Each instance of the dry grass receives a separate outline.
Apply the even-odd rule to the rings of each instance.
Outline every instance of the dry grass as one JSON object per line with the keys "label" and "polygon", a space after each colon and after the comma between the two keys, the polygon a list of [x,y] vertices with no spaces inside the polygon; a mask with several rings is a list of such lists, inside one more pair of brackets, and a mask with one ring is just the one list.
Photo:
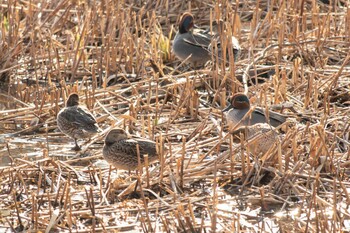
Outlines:
{"label": "dry grass", "polygon": [[[350,230],[349,164],[350,68],[350,18],[349,1],[335,0],[328,4],[312,0],[298,1],[221,1],[220,5],[210,1],[87,1],[12,1],[1,1],[0,79],[2,90],[0,94],[0,142],[2,167],[0,171],[0,231],[52,231],[89,232],[103,231],[212,232],[271,232],[337,232]],[[192,11],[198,25],[206,25],[218,17],[233,25],[227,29],[238,37],[243,49],[239,62],[230,64],[230,69],[210,64],[201,70],[193,70],[182,64],[171,53],[171,40],[175,33],[178,16],[185,11]],[[247,141],[235,144],[227,131],[221,111],[229,95],[238,91],[247,91],[255,105],[280,106],[289,102],[293,107],[282,111],[290,117],[283,141],[262,158],[252,158],[246,150]],[[147,169],[137,177],[118,170],[118,175],[107,166],[101,165],[101,152],[103,137],[109,129],[117,126],[125,128],[130,132],[164,143],[170,150],[158,164]],[[72,141],[57,130],[55,118],[68,94],[77,90],[82,100],[95,115],[103,132],[83,145],[83,150],[77,154],[71,151]],[[136,196],[133,192],[137,179],[142,181]],[[264,82],[257,84],[257,72]],[[269,80],[264,73],[273,74]]]}

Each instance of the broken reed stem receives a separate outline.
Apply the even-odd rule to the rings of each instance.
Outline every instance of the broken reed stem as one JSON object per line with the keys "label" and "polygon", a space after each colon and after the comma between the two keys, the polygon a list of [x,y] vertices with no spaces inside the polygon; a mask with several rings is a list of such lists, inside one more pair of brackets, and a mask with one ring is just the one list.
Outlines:
{"label": "broken reed stem", "polygon": [[[54,201],[54,206],[60,205],[59,204],[58,199],[59,197],[60,191],[62,187],[62,182],[58,187],[57,193],[56,193]],[[51,191],[52,193],[53,188]],[[53,178],[52,181],[54,180]],[[52,184],[53,186],[53,181]],[[54,176],[54,173],[53,174]]]}
{"label": "broken reed stem", "polygon": [[140,121],[141,125],[141,137],[145,137],[145,121],[144,116],[142,113],[140,117],[141,117],[141,123]]}
{"label": "broken reed stem", "polygon": [[234,135],[230,134],[229,143],[230,164],[230,168],[231,182],[233,182],[233,179],[234,163],[235,160],[233,156],[234,156],[233,153],[232,149],[233,147],[233,136]]}
{"label": "broken reed stem", "polygon": [[[155,90],[155,95],[156,99],[155,102],[155,117],[154,122],[155,122],[154,126],[157,126],[159,118],[158,114],[159,115],[160,114],[159,109],[159,75],[157,74],[155,75],[156,81],[156,85],[157,83]],[[154,132],[152,132],[152,135],[154,135]]]}
{"label": "broken reed stem", "polygon": [[[17,205],[16,195],[14,192],[13,196],[14,204],[15,206],[17,219],[19,223],[19,227],[20,225],[23,229],[23,224],[19,213],[19,209]],[[34,220],[34,213],[32,216],[32,223]]]}
{"label": "broken reed stem", "polygon": [[180,187],[182,191],[184,187],[184,165],[185,161],[186,147],[186,138],[184,137],[182,137],[182,151],[180,163],[180,174],[179,172],[180,180]]}
{"label": "broken reed stem", "polygon": [[[39,173],[39,178],[37,183],[38,187],[43,187],[41,186],[42,184],[42,180],[43,174],[41,173]],[[40,189],[38,189],[36,193],[37,193],[38,196],[39,194]]]}
{"label": "broken reed stem", "polygon": [[[139,145],[137,144],[136,143],[136,148],[138,159],[138,172],[139,170],[137,177],[137,182],[140,188],[141,197],[143,202],[144,208],[146,213],[146,217],[148,226],[148,231],[153,231],[149,213],[148,208],[148,204],[145,198],[142,185],[142,175],[141,177],[142,171],[142,165],[141,161]],[[135,191],[137,188],[138,187],[135,187]],[[148,167],[147,168],[148,170]]]}
{"label": "broken reed stem", "polygon": [[69,198],[71,194],[70,192],[71,188],[70,190],[70,184],[71,176],[69,172],[66,182],[67,186],[66,184],[65,199],[65,201],[63,207],[63,208],[66,212],[67,208],[67,206],[69,202]]}
{"label": "broken reed stem", "polygon": [[[159,183],[160,185],[163,181],[164,173],[165,169],[166,153],[164,153],[163,149],[163,145],[162,148],[162,153],[160,155],[160,176]],[[172,146],[170,142],[168,148],[169,146],[168,152],[169,150],[169,157],[171,161],[172,158]],[[162,143],[162,140],[161,141]]]}
{"label": "broken reed stem", "polygon": [[95,205],[93,193],[93,187],[91,184],[89,191],[89,197],[87,198],[90,198],[90,208],[92,216],[92,231],[93,233],[96,232],[96,220]]}
{"label": "broken reed stem", "polygon": [[60,196],[59,204],[62,205],[60,204],[64,203],[64,198],[67,191],[67,186],[68,186],[67,182],[64,182],[64,185],[62,190],[62,194]]}
{"label": "broken reed stem", "polygon": [[278,168],[281,173],[283,172],[283,168],[282,157],[282,148],[281,148],[282,146],[280,141],[278,139],[277,142],[277,148],[278,164]]}
{"label": "broken reed stem", "polygon": [[144,161],[145,165],[144,165],[146,169],[146,180],[147,186],[145,187],[149,188],[150,186],[150,182],[149,169],[149,165],[148,154],[145,154],[144,157]]}
{"label": "broken reed stem", "polygon": [[72,227],[75,221],[73,221],[73,217],[72,200],[71,196],[67,197],[69,198],[69,203],[68,222],[69,230],[72,231]]}
{"label": "broken reed stem", "polygon": [[[140,153],[139,144],[136,144],[136,149],[138,161],[137,174],[138,179],[140,179],[140,181],[138,184],[138,185],[142,186],[142,183],[140,183],[142,180],[141,181],[142,170],[142,166],[141,157]],[[135,191],[137,188],[136,186]]]}
{"label": "broken reed stem", "polygon": [[148,123],[148,130],[149,138],[152,139],[152,129],[151,131],[152,127],[151,120],[151,116],[148,115],[147,117]]}
{"label": "broken reed stem", "polygon": [[[33,226],[35,230],[38,230],[38,220],[37,222],[38,218],[37,207],[36,197],[35,193],[32,193],[32,223],[34,223],[34,226]],[[16,207],[17,209],[17,206]]]}
{"label": "broken reed stem", "polygon": [[214,173],[213,190],[213,198],[212,207],[211,222],[211,226],[212,232],[216,233],[217,217],[217,210],[218,212],[217,206],[218,202],[217,187],[217,164],[215,161],[214,166]]}
{"label": "broken reed stem", "polygon": [[241,164],[242,174],[242,178],[245,178],[246,176],[246,157],[244,151],[245,153],[244,145],[245,145],[243,133],[240,133],[240,137],[241,151]]}
{"label": "broken reed stem", "polygon": [[[191,9],[200,25],[208,23],[208,14],[201,13],[211,11],[209,22],[217,18],[225,19],[235,29],[236,14],[242,7],[238,1],[229,3],[231,8],[215,3],[214,15],[212,4],[188,2],[184,4],[178,2],[166,1],[166,6],[160,1],[153,3],[149,1],[144,4],[142,9],[127,4],[96,2],[94,12],[89,4],[83,6],[74,4],[64,9],[66,2],[56,9],[46,2],[47,8],[34,8],[35,4],[28,4],[29,13],[17,17],[24,5],[20,2],[3,6],[9,18],[0,17],[5,23],[2,34],[6,46],[12,49],[7,57],[1,58],[8,66],[3,65],[0,72],[5,77],[16,77],[8,91],[15,91],[20,100],[3,105],[10,109],[1,111],[2,130],[12,133],[8,125],[14,130],[26,129],[33,117],[38,117],[40,123],[29,131],[17,131],[16,138],[30,139],[33,132],[46,149],[38,148],[43,156],[65,154],[55,143],[56,137],[64,145],[62,134],[56,132],[55,116],[63,105],[61,101],[68,93],[78,90],[86,95],[87,104],[90,108],[95,101],[106,110],[107,117],[99,107],[94,110],[102,129],[108,127],[128,110],[121,107],[120,96],[127,103],[135,102],[135,109],[129,113],[137,119],[136,126],[128,122],[130,130],[138,130],[141,122],[141,135],[152,139],[153,135],[165,133],[170,149],[169,169],[177,165],[178,178],[165,168],[165,157],[160,159],[160,177],[147,177],[147,186],[159,185],[161,196],[173,207],[152,208],[147,206],[152,223],[158,219],[166,231],[172,231],[181,224],[184,231],[192,231],[196,224],[194,217],[200,214],[200,232],[221,227],[227,231],[253,231],[249,226],[241,224],[240,212],[230,213],[230,219],[225,217],[226,211],[216,204],[216,213],[213,208],[213,201],[220,201],[217,197],[223,193],[229,201],[237,196],[225,193],[224,189],[216,189],[216,197],[204,204],[194,198],[201,195],[206,198],[200,189],[183,191],[188,198],[178,197],[175,183],[182,177],[182,185],[202,180],[203,189],[211,189],[217,179],[233,179],[234,165],[242,167],[242,179],[252,196],[261,193],[265,207],[269,205],[270,190],[282,195],[295,195],[301,197],[306,206],[300,208],[301,215],[307,213],[307,220],[297,219],[294,225],[296,231],[318,230],[326,218],[326,207],[344,214],[337,204],[349,200],[347,192],[348,184],[343,181],[330,187],[323,171],[319,175],[318,186],[312,184],[314,177],[301,176],[299,172],[310,173],[310,161],[304,160],[311,143],[314,157],[325,154],[336,174],[340,174],[342,179],[347,180],[346,168],[349,164],[346,157],[350,155],[348,148],[346,129],[341,129],[347,118],[347,58],[349,26],[349,10],[343,7],[344,0],[331,5],[307,1],[257,2],[248,1],[244,6],[250,9],[242,14],[244,28],[251,26],[251,31],[242,29],[241,36],[243,58],[236,65],[236,72],[230,63],[230,77],[223,66],[216,65],[211,73],[201,69],[187,72],[181,66],[174,68],[179,62],[171,56],[164,67],[156,45],[151,52],[145,44],[154,33],[151,29],[159,22],[160,27],[159,34],[172,29],[178,11]],[[284,146],[278,145],[278,163],[267,169],[264,164],[254,171],[254,166],[250,166],[249,151],[242,150],[242,160],[234,161],[234,150],[230,136],[228,157],[219,157],[216,169],[226,174],[217,173],[213,175],[213,160],[210,156],[219,146],[218,140],[224,141],[213,128],[212,123],[205,121],[201,130],[195,131],[198,121],[191,121],[197,117],[201,121],[208,116],[208,109],[205,104],[211,103],[213,96],[219,97],[223,107],[226,89],[218,89],[227,81],[233,85],[232,90],[240,91],[239,83],[231,80],[235,75],[269,62],[274,64],[276,73],[271,84],[269,79],[266,85],[275,87],[266,89],[265,101],[292,101],[299,115],[288,113],[302,125],[291,138],[292,146],[284,153]],[[12,227],[13,220],[5,218],[7,226],[14,232],[31,220],[34,229],[40,230],[44,222],[55,222],[54,205],[62,206],[70,214],[62,215],[60,222],[66,222],[66,230],[74,231],[76,225],[89,222],[81,232],[91,232],[91,222],[79,217],[87,210],[75,211],[76,202],[70,196],[79,195],[79,187],[67,172],[67,168],[57,169],[53,163],[38,166],[33,162],[21,167],[15,164],[20,160],[11,162],[14,171],[0,170],[6,174],[1,187],[8,185],[9,193],[24,192],[32,204],[32,211],[22,211],[27,200],[15,202],[19,226]],[[122,203],[114,203],[112,211],[109,205],[99,204],[99,213],[130,213],[141,208],[133,200],[124,199]],[[87,195],[87,203],[95,194],[95,200],[104,201],[101,185],[102,173],[88,167],[86,174],[87,182],[97,182],[100,189]],[[151,84],[160,82],[159,76],[147,71],[145,57],[154,59],[164,73],[164,78],[173,82],[165,87]],[[269,184],[277,184],[276,189],[259,189],[254,186],[258,181],[258,174],[273,170],[277,175]],[[188,76],[187,82],[201,80],[206,86],[206,94],[199,88],[186,97],[188,90],[181,92],[183,83],[178,83],[179,79]],[[95,160],[99,157],[101,144],[96,143],[90,150],[95,156],[69,161],[79,163]],[[14,156],[18,154],[15,140],[5,138],[8,154]],[[333,215],[329,225],[336,232],[344,220]],[[199,156],[209,162],[187,160],[185,169],[183,147],[187,155],[196,156],[199,150]],[[46,189],[45,198],[40,197],[40,188],[31,196],[32,179],[39,181],[33,185]],[[114,73],[121,73],[126,77],[113,84],[101,81],[108,80]],[[216,227],[205,222],[208,211],[217,218]],[[261,231],[266,230],[263,223],[256,227],[256,219],[243,219]],[[243,79],[244,92],[248,92],[249,74],[244,72]],[[263,87],[259,84],[249,86],[253,93],[262,93]],[[286,169],[292,168],[291,174],[278,174],[283,163]],[[38,33],[32,33],[32,29],[20,24],[22,20],[29,22]],[[143,215],[140,223],[145,231],[150,230]],[[328,206],[321,201],[317,195],[330,197]],[[94,230],[111,231],[113,226],[97,228],[94,224]],[[136,71],[138,82],[125,74]],[[111,170],[109,170],[106,192],[111,185]],[[312,115],[308,124],[298,117]],[[73,78],[75,83],[65,83],[64,78]],[[193,141],[184,144],[181,137],[186,137]],[[282,14],[287,9],[291,9],[294,15]],[[164,210],[169,216],[156,218]],[[41,22],[37,22],[36,14],[42,15]],[[222,143],[219,149],[226,149],[228,144]],[[61,34],[67,35],[62,46]],[[168,93],[165,101],[161,97],[163,92]],[[187,103],[192,119],[188,120]],[[133,211],[124,208],[131,203]],[[314,129],[318,121],[323,127]],[[27,155],[27,147],[19,153]],[[125,214],[125,221],[130,221],[129,214]],[[219,111],[215,105],[210,111]],[[323,186],[328,188],[317,193]],[[311,200],[308,206],[310,195],[315,195]],[[252,176],[254,185],[249,185]],[[85,9],[92,14],[85,15]],[[60,223],[55,223],[57,228],[61,227]],[[49,209],[45,215],[45,205]],[[39,210],[44,213],[38,217]],[[51,25],[52,31],[46,31]],[[188,132],[195,133],[188,137]],[[162,125],[164,119],[169,121]],[[96,88],[102,85],[104,89]]]}

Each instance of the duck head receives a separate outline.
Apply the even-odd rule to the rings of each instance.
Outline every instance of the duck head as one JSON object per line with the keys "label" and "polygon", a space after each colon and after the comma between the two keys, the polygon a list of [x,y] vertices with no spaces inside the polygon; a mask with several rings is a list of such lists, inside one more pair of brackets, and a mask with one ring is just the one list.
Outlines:
{"label": "duck head", "polygon": [[213,21],[212,24],[212,28],[213,32],[218,33],[220,35],[222,35],[224,32],[224,21],[220,19],[221,20],[215,21]]}
{"label": "duck head", "polygon": [[194,18],[192,14],[188,12],[186,12],[181,16],[179,26],[179,33],[181,34],[189,32],[194,26]]}
{"label": "duck head", "polygon": [[105,138],[105,144],[108,145],[112,144],[118,141],[125,139],[129,138],[128,137],[127,133],[123,129],[117,128],[118,129],[114,129],[110,130]]}
{"label": "duck head", "polygon": [[235,109],[249,109],[250,107],[250,103],[249,99],[246,94],[240,93],[236,93],[227,101],[229,101],[229,105],[222,111],[225,112],[229,111],[229,110],[234,108]]}
{"label": "duck head", "polygon": [[79,98],[78,94],[74,93],[73,93],[71,94],[70,94],[66,102],[66,107],[70,107],[79,105]]}

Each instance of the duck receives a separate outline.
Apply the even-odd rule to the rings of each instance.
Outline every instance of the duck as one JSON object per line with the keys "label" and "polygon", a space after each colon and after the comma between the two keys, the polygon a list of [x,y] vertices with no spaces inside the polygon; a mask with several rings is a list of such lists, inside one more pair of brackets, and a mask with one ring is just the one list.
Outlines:
{"label": "duck", "polygon": [[79,97],[77,93],[71,93],[68,98],[66,102],[65,107],[60,110],[57,116],[57,125],[61,132],[74,139],[75,145],[76,146],[71,149],[77,151],[81,150],[81,147],[77,144],[77,139],[83,139],[87,138],[89,139],[100,131],[100,129],[93,114],[87,109],[84,107],[79,105]]}
{"label": "duck", "polygon": [[[220,21],[214,21],[212,24],[212,31],[214,32],[214,36],[211,43],[208,47],[210,53],[213,53],[213,49],[216,43],[218,54],[219,59],[222,59],[223,54],[223,50],[221,44],[221,38],[219,37],[225,36],[225,25],[223,20],[218,20]],[[237,38],[233,36],[231,36],[231,43],[233,50],[234,61],[237,62],[241,51],[241,48],[239,42]],[[226,60],[229,61],[229,55],[227,49],[226,52]],[[210,31],[210,27],[207,31],[208,34]]]}
{"label": "duck", "polygon": [[[211,33],[209,29],[205,30],[197,28],[194,28],[194,18],[192,14],[186,11],[180,18],[178,31],[175,36],[173,42],[172,49],[176,57],[181,60],[186,60],[190,64],[195,67],[204,65],[207,61],[211,60],[212,46],[213,41],[217,43],[217,47],[220,48],[219,37],[222,32],[223,25],[223,21],[218,21],[222,23],[217,23],[217,26],[213,24],[213,33]],[[238,58],[238,54],[241,49],[238,40],[234,37],[232,37],[232,44],[235,60]],[[219,51],[219,55],[221,54]]]}
{"label": "duck", "polygon": [[249,116],[245,116],[250,110],[250,102],[248,97],[243,93],[236,93],[228,100],[229,102],[228,106],[222,111],[226,116],[227,122],[230,129],[236,128],[240,126],[248,126],[260,123],[267,123],[273,126],[273,127],[277,127],[282,124],[286,121],[286,116],[269,110],[269,114],[268,120],[265,114],[265,110],[259,107],[257,107],[251,112]]}
{"label": "duck", "polygon": [[129,136],[126,131],[120,128],[116,128],[109,131],[106,136],[104,142],[103,152],[102,153],[105,160],[111,165],[118,169],[131,171],[132,170],[136,170],[138,167],[138,162],[137,145],[139,145],[140,160],[143,167],[145,164],[144,156],[147,154],[148,156],[148,160],[150,164],[159,160],[159,154],[155,142],[141,137]]}
{"label": "duck", "polygon": [[270,149],[278,140],[282,140],[284,138],[277,132],[276,128],[266,123],[259,123],[249,126],[242,126],[235,130],[231,132],[233,136],[238,136],[242,133],[244,141],[248,141],[247,146],[250,152],[255,156],[261,156],[266,154]]}

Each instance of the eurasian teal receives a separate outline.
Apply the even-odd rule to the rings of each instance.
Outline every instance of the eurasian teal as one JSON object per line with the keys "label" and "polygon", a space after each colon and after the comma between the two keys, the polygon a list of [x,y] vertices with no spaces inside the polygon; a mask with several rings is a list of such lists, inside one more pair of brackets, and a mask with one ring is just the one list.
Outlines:
{"label": "eurasian teal", "polygon": [[103,156],[106,161],[118,169],[129,170],[127,171],[134,170],[138,167],[137,143],[139,146],[139,152],[140,156],[141,164],[144,165],[144,155],[148,154],[148,159],[149,163],[156,162],[159,158],[155,142],[144,138],[132,137],[134,138],[129,138],[127,133],[123,129],[119,129],[114,129],[110,130],[105,138],[105,143],[103,149]]}
{"label": "eurasian teal", "polygon": [[81,149],[77,143],[77,139],[90,138],[94,135],[100,130],[97,124],[96,120],[90,111],[83,107],[79,105],[79,96],[75,93],[71,93],[66,102],[66,106],[62,109],[60,111],[57,116],[57,124],[59,129],[65,134],[73,138],[75,142],[75,146],[72,150],[79,150]]}
{"label": "eurasian teal", "polygon": [[[172,47],[174,54],[181,60],[187,59],[187,62],[195,66],[200,66],[204,64],[211,59],[211,44],[214,40],[218,44],[218,48],[220,49],[219,38],[220,35],[223,31],[223,23],[219,23],[219,29],[213,29],[214,34],[210,34],[210,30],[203,30],[198,28],[194,28],[194,16],[190,13],[186,12],[181,16],[179,25],[179,29],[175,36]],[[235,37],[232,37],[232,44],[235,60],[237,59],[240,48],[238,41]],[[221,54],[219,51],[219,55]]]}
{"label": "eurasian teal", "polygon": [[243,126],[252,125],[259,123],[268,123],[273,126],[276,127],[285,122],[287,118],[281,114],[275,112],[269,111],[269,120],[265,115],[264,109],[257,107],[247,116],[244,116],[250,111],[250,102],[248,98],[245,94],[241,93],[235,93],[229,100],[229,104],[223,111],[226,115],[226,117],[229,128],[235,127],[239,122],[239,126]]}
{"label": "eurasian teal", "polygon": [[247,145],[251,153],[256,156],[263,155],[279,140],[283,139],[282,138],[274,127],[266,123],[259,123],[249,126],[242,126],[236,130],[235,130],[231,133],[234,135],[238,135],[242,133],[244,137],[244,140],[247,141]]}
{"label": "eurasian teal", "polygon": [[[212,39],[212,43],[216,43],[218,54],[219,59],[222,59],[223,53],[221,44],[221,40],[223,36],[227,36],[225,34],[225,29],[224,21],[220,20],[218,21],[214,21],[212,24],[212,30],[214,33],[214,35]],[[236,37],[232,36],[231,37],[231,43],[233,50],[234,61],[236,62],[237,61],[241,51],[241,48],[238,41]],[[208,47],[209,52],[212,53],[213,51],[214,45],[210,44]],[[228,62],[229,58],[229,55],[227,49],[226,51],[226,59]]]}

